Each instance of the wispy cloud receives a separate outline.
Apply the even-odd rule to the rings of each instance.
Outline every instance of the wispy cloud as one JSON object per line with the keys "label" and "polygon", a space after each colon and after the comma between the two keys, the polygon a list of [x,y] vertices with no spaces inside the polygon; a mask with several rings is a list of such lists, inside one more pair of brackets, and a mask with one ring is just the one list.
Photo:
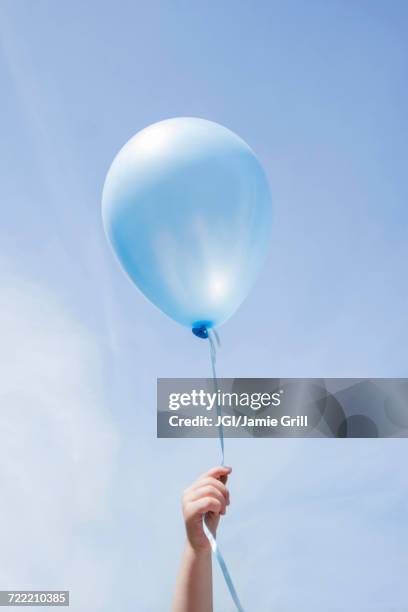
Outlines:
{"label": "wispy cloud", "polygon": [[[106,597],[111,569],[108,556],[101,558],[90,534],[110,519],[110,486],[117,442],[117,432],[104,401],[103,385],[103,365],[95,338],[71,316],[47,289],[28,283],[12,274],[9,268],[2,261],[1,312],[0,323],[1,401],[0,424],[1,435],[0,456],[0,536],[2,553],[0,559],[0,582],[3,588],[38,588],[41,583],[45,588],[70,589],[75,592],[76,610],[89,610],[89,597]],[[79,537],[85,525],[91,526],[87,538]]]}

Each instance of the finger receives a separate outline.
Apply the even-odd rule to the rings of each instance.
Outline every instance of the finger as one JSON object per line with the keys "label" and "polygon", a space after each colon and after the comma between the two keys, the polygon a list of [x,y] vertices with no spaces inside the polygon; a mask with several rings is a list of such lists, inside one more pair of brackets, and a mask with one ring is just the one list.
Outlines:
{"label": "finger", "polygon": [[218,500],[222,505],[224,511],[226,509],[227,501],[224,495],[215,487],[211,485],[206,485],[195,490],[191,497],[189,501],[192,502],[199,499],[210,496]]}
{"label": "finger", "polygon": [[218,466],[211,469],[205,473],[201,475],[199,479],[197,480],[200,480],[206,477],[213,477],[219,479],[221,478],[219,477],[227,478],[230,473],[232,472],[232,468],[227,466]]}
{"label": "finger", "polygon": [[205,477],[198,480],[190,487],[188,491],[193,491],[197,488],[207,484],[211,484],[217,488],[222,492],[226,494],[228,490],[225,484],[220,481],[220,480],[213,477]]}
{"label": "finger", "polygon": [[226,484],[228,479],[228,475],[221,475],[219,478],[220,481],[224,484]]}
{"label": "finger", "polygon": [[215,478],[211,477],[207,477],[197,481],[190,489],[188,493],[190,494],[199,488],[209,485],[216,487],[222,494],[225,498],[228,505],[230,497],[229,491],[225,484],[224,484],[219,480]]}
{"label": "finger", "polygon": [[212,497],[208,496],[190,503],[188,515],[195,516],[198,514],[203,514],[209,512],[213,512],[216,514],[220,514],[222,511],[222,505],[220,501]]}
{"label": "finger", "polygon": [[232,468],[227,466],[218,466],[201,475],[193,484],[185,489],[182,496],[183,502],[189,499],[192,493],[197,487],[201,486],[201,483],[210,479],[214,480],[222,486],[226,486],[225,485],[227,481],[228,475],[232,470]]}

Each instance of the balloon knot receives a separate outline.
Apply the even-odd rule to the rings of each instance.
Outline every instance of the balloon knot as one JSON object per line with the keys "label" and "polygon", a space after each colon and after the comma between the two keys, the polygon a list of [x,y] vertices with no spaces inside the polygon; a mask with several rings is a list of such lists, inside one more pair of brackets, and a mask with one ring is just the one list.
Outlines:
{"label": "balloon knot", "polygon": [[196,336],[203,339],[207,339],[208,337],[208,324],[206,323],[197,323],[193,325],[192,329],[192,333]]}

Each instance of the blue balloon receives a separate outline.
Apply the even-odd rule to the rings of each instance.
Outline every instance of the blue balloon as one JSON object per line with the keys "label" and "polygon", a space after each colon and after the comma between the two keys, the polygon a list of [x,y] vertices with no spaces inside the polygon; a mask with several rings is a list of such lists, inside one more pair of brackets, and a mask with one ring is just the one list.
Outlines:
{"label": "blue balloon", "polygon": [[108,172],[103,191],[103,219],[105,231],[121,264],[131,279],[148,299],[174,320],[190,328],[211,328],[223,323],[234,313],[250,291],[266,255],[271,228],[271,197],[266,176],[254,153],[245,142],[232,132],[219,124],[198,118],[175,118],[156,123],[140,131],[119,151]]}

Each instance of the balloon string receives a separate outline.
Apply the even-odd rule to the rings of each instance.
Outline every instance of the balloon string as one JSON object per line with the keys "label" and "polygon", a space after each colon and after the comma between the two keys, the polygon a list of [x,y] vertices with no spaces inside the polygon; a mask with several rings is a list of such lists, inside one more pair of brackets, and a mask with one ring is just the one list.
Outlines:
{"label": "balloon string", "polygon": [[[218,334],[214,331],[210,329],[208,332],[208,338],[210,346],[210,353],[212,370],[213,380],[213,385],[216,399],[218,395],[218,383],[216,371],[216,348],[220,346],[220,340]],[[225,459],[224,458],[224,435],[222,422],[221,417],[221,409],[220,405],[218,401],[216,401],[216,406],[218,422],[219,423],[218,427],[219,439],[221,451],[221,465],[224,466]]]}
{"label": "balloon string", "polygon": [[[212,551],[216,558],[222,573],[229,592],[238,612],[245,612],[241,604],[227,566],[219,548],[216,540],[206,523],[205,518],[205,514],[202,514],[202,520],[203,530],[210,544]],[[216,347],[221,345],[217,332],[214,330],[208,330],[208,336],[210,347],[210,353],[212,369],[214,389],[217,398],[218,386],[216,371]],[[221,420],[221,408],[218,401],[216,402],[217,416],[219,420],[219,424],[218,428],[221,451],[222,465],[224,465],[224,439],[223,428]]]}

